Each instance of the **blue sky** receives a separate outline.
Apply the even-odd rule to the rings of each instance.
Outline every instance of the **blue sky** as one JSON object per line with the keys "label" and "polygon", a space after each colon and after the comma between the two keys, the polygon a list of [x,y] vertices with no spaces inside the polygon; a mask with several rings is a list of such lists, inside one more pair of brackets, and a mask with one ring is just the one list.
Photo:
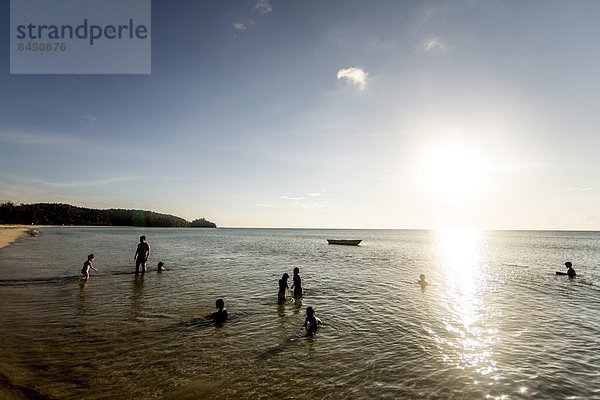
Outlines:
{"label": "blue sky", "polygon": [[600,33],[600,3],[593,1],[452,1],[153,1],[152,6],[152,73],[148,75],[9,75],[9,0],[0,1],[0,199],[20,202],[61,202],[97,208],[141,208],[178,215],[189,220],[204,217],[222,226],[402,228],[474,227],[488,229],[600,229],[600,161],[596,154],[600,144],[599,126],[600,58],[596,43]]}

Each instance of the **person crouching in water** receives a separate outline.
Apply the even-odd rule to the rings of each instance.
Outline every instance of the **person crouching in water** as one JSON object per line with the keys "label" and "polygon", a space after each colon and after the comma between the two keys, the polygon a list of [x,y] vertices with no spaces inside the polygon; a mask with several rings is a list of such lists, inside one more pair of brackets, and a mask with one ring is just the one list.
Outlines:
{"label": "person crouching in water", "polygon": [[570,262],[565,262],[565,266],[567,269],[567,270],[566,274],[571,278],[576,276],[576,273],[572,266],[572,263]]}
{"label": "person crouching in water", "polygon": [[228,316],[228,313],[225,307],[223,299],[217,299],[215,304],[217,309],[217,311],[212,313],[207,317],[212,320],[216,323],[220,323],[225,322]]}
{"label": "person crouching in water", "polygon": [[289,287],[288,284],[289,275],[286,273],[284,273],[279,281],[278,302],[278,304],[284,304],[286,301],[286,292]]}
{"label": "person crouching in water", "polygon": [[306,312],[306,318],[303,326],[307,332],[307,336],[311,337],[315,334],[319,327],[319,326],[323,324],[321,320],[315,316],[315,312],[313,307],[307,307]]}
{"label": "person crouching in water", "polygon": [[94,254],[89,254],[91,255],[88,255],[87,259],[84,263],[81,272],[83,281],[84,280],[88,280],[90,275],[89,276],[89,272],[90,268],[97,272],[98,270],[94,268],[93,263],[93,262],[95,258]]}
{"label": "person crouching in water", "polygon": [[293,289],[293,297],[297,299],[302,298],[303,292],[302,287],[301,278],[299,274],[299,268],[295,267],[293,271],[293,283],[291,287]]}
{"label": "person crouching in water", "polygon": [[161,272],[166,270],[165,266],[164,268],[164,263],[162,262],[158,262],[157,267],[157,273],[161,273]]}

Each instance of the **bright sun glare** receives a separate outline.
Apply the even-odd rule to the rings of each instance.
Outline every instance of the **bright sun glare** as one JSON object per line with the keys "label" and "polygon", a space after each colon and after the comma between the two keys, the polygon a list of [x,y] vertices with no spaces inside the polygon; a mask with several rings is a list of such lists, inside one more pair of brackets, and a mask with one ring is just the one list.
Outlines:
{"label": "bright sun glare", "polygon": [[463,204],[471,202],[481,193],[484,182],[486,167],[482,156],[475,150],[460,144],[447,144],[429,148],[422,161],[421,172],[421,179],[424,185],[444,204]]}

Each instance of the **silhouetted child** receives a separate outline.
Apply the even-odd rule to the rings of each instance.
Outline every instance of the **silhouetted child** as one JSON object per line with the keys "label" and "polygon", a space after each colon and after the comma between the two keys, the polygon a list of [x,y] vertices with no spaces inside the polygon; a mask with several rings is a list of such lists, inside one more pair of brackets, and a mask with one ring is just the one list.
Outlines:
{"label": "silhouetted child", "polygon": [[575,277],[576,275],[576,273],[572,266],[572,263],[570,262],[565,262],[565,266],[567,269],[567,270],[566,274],[570,277]]}
{"label": "silhouetted child", "polygon": [[286,299],[286,290],[289,288],[288,283],[289,275],[286,273],[284,273],[279,281],[278,301],[279,305],[285,303]]}
{"label": "silhouetted child", "polygon": [[163,271],[167,270],[166,269],[163,262],[158,262],[157,267],[157,272],[160,273]]}
{"label": "silhouetted child", "polygon": [[293,294],[294,298],[301,298],[303,294],[301,279],[300,275],[299,274],[299,268],[295,267],[293,271],[293,283],[291,287],[293,290],[294,288]]}
{"label": "silhouetted child", "polygon": [[89,254],[91,255],[88,255],[87,259],[84,263],[81,272],[83,281],[89,279],[89,272],[90,268],[94,270],[95,271],[99,271],[93,267],[93,262],[95,258],[94,254]]}
{"label": "silhouetted child", "polygon": [[217,311],[212,313],[207,317],[211,319],[216,323],[220,323],[225,322],[228,316],[228,312],[225,308],[224,301],[223,299],[217,299],[216,301],[216,305]]}
{"label": "silhouetted child", "polygon": [[419,283],[422,289],[425,289],[428,285],[428,281],[427,283],[425,274],[420,274],[420,280],[417,281],[417,283]]}
{"label": "silhouetted child", "polygon": [[321,320],[315,316],[315,312],[313,307],[307,307],[306,312],[306,318],[303,327],[306,328],[307,336],[313,336],[316,332],[318,330],[319,326],[323,324]]}

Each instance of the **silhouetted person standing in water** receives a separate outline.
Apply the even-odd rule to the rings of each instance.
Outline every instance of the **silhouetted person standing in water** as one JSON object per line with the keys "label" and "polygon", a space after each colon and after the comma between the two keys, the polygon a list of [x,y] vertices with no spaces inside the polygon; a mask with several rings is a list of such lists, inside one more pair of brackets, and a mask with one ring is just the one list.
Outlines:
{"label": "silhouetted person standing in water", "polygon": [[293,290],[294,288],[293,294],[294,298],[298,299],[302,297],[303,293],[302,287],[301,278],[299,274],[299,268],[295,267],[293,271],[293,283],[291,287]]}
{"label": "silhouetted person standing in water", "polygon": [[84,262],[81,272],[82,276],[82,280],[86,281],[89,277],[89,270],[91,269],[95,271],[99,271],[93,266],[93,262],[95,258],[94,254],[90,254],[87,258],[87,261]]}
{"label": "silhouetted person standing in water", "polygon": [[146,263],[150,254],[150,247],[146,240],[146,236],[140,236],[140,243],[137,245],[137,249],[134,258],[136,262],[136,269],[135,273],[138,274],[140,271],[141,266],[141,272],[144,273],[146,272]]}
{"label": "silhouetted person standing in water", "polygon": [[284,273],[279,281],[278,302],[278,304],[284,304],[286,301],[286,292],[289,287],[288,284],[289,275],[286,273]]}

